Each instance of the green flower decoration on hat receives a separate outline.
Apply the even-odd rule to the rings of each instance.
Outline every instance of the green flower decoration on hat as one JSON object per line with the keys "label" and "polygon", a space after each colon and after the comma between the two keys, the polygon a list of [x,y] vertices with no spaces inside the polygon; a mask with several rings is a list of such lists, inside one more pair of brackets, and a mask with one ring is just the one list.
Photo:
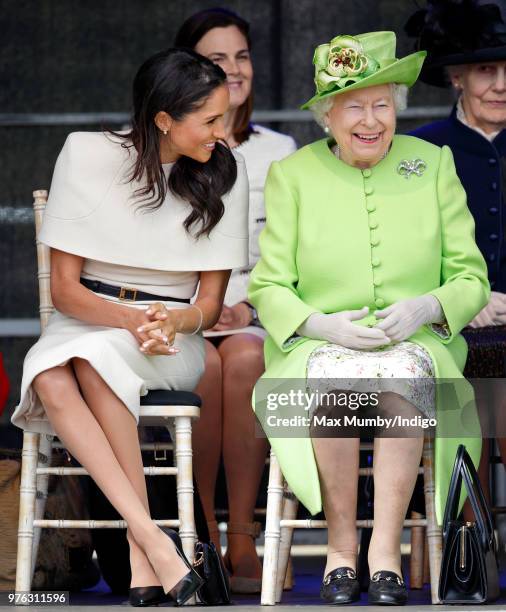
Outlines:
{"label": "green flower decoration on hat", "polygon": [[426,54],[423,50],[400,59],[395,59],[396,38],[394,32],[372,32],[355,36],[341,35],[333,38],[329,44],[322,44],[316,48],[313,59],[315,74],[316,94],[300,108],[308,108],[318,100],[353,89],[388,83],[401,83],[410,86],[415,82],[419,74]]}
{"label": "green flower decoration on hat", "polygon": [[317,92],[322,93],[338,87],[343,88],[348,84],[356,82],[372,74],[378,69],[379,65],[375,59],[364,54],[363,48],[358,39],[350,36],[337,36],[328,44],[319,45],[315,51],[313,62],[315,66],[315,81]]}

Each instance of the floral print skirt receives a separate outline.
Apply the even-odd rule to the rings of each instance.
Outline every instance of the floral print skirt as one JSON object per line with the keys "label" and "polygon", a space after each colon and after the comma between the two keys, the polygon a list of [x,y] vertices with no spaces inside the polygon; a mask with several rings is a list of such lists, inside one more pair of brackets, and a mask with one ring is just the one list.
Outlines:
{"label": "floral print skirt", "polygon": [[336,390],[336,381],[340,390],[366,392],[395,392],[414,405],[423,416],[430,418],[435,417],[435,392],[434,369],[430,355],[420,346],[408,341],[404,341],[397,344],[369,351],[355,350],[329,343],[314,350],[309,357],[307,365],[307,382],[308,390],[326,394]]}

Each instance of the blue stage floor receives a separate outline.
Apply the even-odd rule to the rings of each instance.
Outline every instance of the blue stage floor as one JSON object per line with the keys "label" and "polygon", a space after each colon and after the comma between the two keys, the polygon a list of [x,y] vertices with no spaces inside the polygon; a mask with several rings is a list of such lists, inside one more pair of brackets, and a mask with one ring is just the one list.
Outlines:
{"label": "blue stage floor", "polygon": [[[297,557],[293,559],[296,584],[292,591],[284,591],[282,604],[276,607],[280,612],[302,606],[308,609],[315,607],[321,608],[324,604],[319,600],[319,591],[324,562],[324,557]],[[125,597],[112,595],[104,581],[100,581],[94,588],[84,592],[71,594],[71,605],[78,607],[96,606],[100,607],[123,606],[128,605]],[[408,605],[412,609],[421,609],[428,610],[432,608],[438,611],[442,611],[446,609],[456,612],[461,609],[469,612],[473,610],[484,610],[483,606],[431,606],[429,586],[425,586],[423,590],[410,590]],[[234,595],[234,603],[238,612],[250,610],[259,606],[260,600],[259,596]],[[506,610],[506,572],[503,571],[501,576],[502,580],[502,598],[492,606],[487,606],[485,610]],[[381,609],[378,607],[367,607],[367,593],[363,593],[360,601],[353,605],[368,609]]]}

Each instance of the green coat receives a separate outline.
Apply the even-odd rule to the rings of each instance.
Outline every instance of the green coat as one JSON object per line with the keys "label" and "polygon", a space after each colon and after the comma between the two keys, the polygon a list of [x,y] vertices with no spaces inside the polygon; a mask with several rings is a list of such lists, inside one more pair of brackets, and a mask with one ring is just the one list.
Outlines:
{"label": "green coat", "polygon": [[[439,385],[436,393],[438,422],[436,442],[436,513],[441,522],[451,471],[458,443],[464,442],[476,463],[479,459],[482,438],[476,433],[477,423],[471,386],[462,378],[467,352],[466,340],[458,333],[487,303],[490,291],[485,262],[474,241],[474,222],[466,204],[466,195],[456,174],[451,151],[410,136],[395,136],[389,154],[371,169],[361,170],[336,159],[324,139],[304,147],[284,160],[272,164],[265,188],[267,223],[260,237],[261,258],[252,273],[249,297],[269,335],[265,344],[266,371],[261,380],[262,386],[277,388],[281,379],[305,379],[308,358],[315,348],[326,343],[305,338],[291,338],[301,323],[313,312],[330,313],[369,306],[371,312],[403,299],[431,293],[440,300],[451,335],[445,340],[426,325],[409,339],[425,348],[431,356],[437,379],[451,379],[456,384],[448,397]],[[287,438],[270,436],[270,442],[280,462],[285,478],[298,499],[314,514],[321,510],[322,502],[317,469],[310,437]],[[427,167],[420,175],[412,174],[407,178],[398,172],[400,161],[422,159]],[[467,404],[466,417],[463,423],[461,408]],[[258,383],[255,402],[263,401],[265,393],[260,400]],[[451,432],[443,438],[442,431]]]}

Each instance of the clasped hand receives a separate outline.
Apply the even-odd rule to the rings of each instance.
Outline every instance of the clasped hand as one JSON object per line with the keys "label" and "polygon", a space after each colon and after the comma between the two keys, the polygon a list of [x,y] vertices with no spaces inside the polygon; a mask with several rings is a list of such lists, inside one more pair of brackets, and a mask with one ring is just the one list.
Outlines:
{"label": "clasped hand", "polygon": [[469,325],[474,328],[479,328],[487,326],[493,326],[506,325],[506,294],[493,291],[488,303],[478,314]]}
{"label": "clasped hand", "polygon": [[443,318],[442,308],[438,299],[432,295],[423,295],[423,296],[399,301],[384,309],[375,312],[375,317],[382,320],[376,325],[376,329],[381,329],[389,337],[391,341],[400,342],[410,337],[423,325],[429,323],[441,323]]}
{"label": "clasped hand", "polygon": [[369,312],[368,306],[358,310],[350,310],[329,314],[315,313],[309,316],[303,324],[297,330],[300,335],[320,340],[326,340],[332,343],[352,349],[370,350],[384,345],[390,342],[384,331],[376,328],[357,325],[352,322],[364,318]]}
{"label": "clasped hand", "polygon": [[172,346],[174,342],[176,333],[176,326],[174,318],[171,313],[172,311],[166,308],[163,304],[158,302],[151,305],[147,310],[133,309],[127,329],[131,332],[138,341],[140,345],[140,351],[147,355],[173,355],[178,353],[179,349]]}
{"label": "clasped hand", "polygon": [[361,326],[352,322],[365,318],[369,311],[368,306],[358,310],[350,310],[329,314],[315,313],[309,316],[303,324],[297,330],[299,334],[311,338],[325,340],[354,350],[371,350],[394,342],[399,342],[410,337],[425,323],[441,322],[443,315],[441,306],[437,298],[431,295],[426,295],[415,298],[402,300],[382,310],[375,311],[376,318],[382,320],[373,327]]}
{"label": "clasped hand", "polygon": [[223,305],[219,320],[210,331],[225,331],[237,329],[245,327],[251,323],[251,312],[247,305],[243,302],[240,302],[231,307]]}

